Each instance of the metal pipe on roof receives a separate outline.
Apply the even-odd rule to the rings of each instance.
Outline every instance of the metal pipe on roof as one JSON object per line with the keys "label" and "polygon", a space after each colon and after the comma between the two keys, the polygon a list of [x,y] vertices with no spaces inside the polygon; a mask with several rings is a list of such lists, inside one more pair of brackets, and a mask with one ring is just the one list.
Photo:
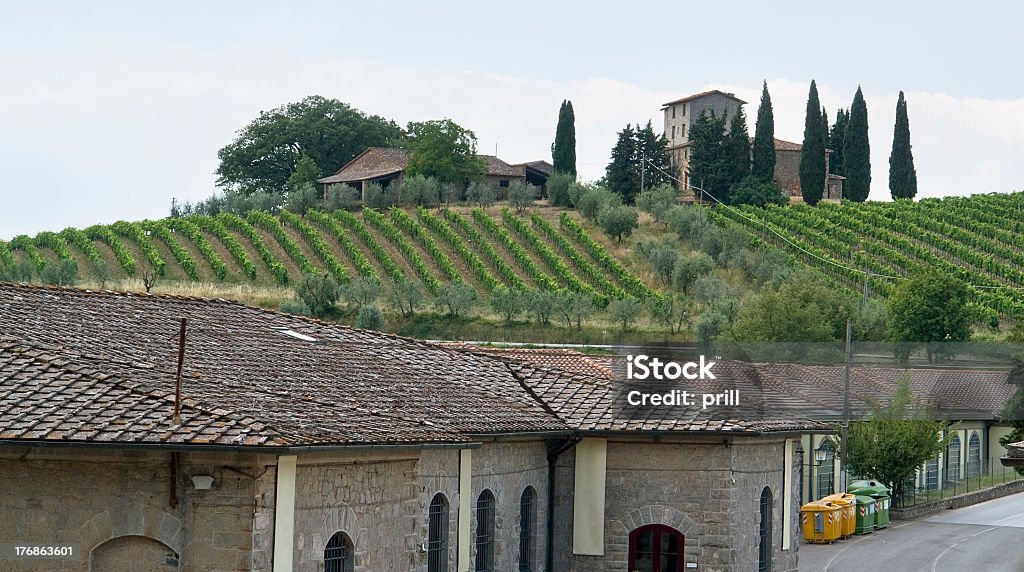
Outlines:
{"label": "metal pipe on roof", "polygon": [[173,420],[174,425],[181,423],[180,412],[181,390],[181,379],[185,349],[186,318],[181,318],[180,322],[178,354],[176,375]]}

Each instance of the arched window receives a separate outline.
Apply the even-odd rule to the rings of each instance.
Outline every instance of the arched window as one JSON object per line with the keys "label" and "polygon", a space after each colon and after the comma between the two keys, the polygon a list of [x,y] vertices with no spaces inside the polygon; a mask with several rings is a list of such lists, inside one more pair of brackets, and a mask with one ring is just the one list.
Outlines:
{"label": "arched window", "polygon": [[629,572],[683,572],[684,550],[685,539],[683,534],[673,528],[663,525],[655,524],[641,527],[631,532],[629,536],[628,568]]}
{"label": "arched window", "polygon": [[758,572],[771,572],[772,564],[772,544],[773,516],[772,512],[773,504],[773,496],[769,487],[763,488],[760,499],[759,553]]}
{"label": "arched window", "polygon": [[533,572],[534,566],[536,547],[536,492],[532,486],[527,486],[521,495],[520,504],[520,539],[519,572]]}
{"label": "arched window", "polygon": [[477,526],[475,543],[476,547],[475,572],[494,572],[494,540],[495,518],[495,500],[492,492],[486,489],[479,495],[476,505]]}
{"label": "arched window", "polygon": [[950,441],[946,456],[947,468],[946,472],[947,480],[952,481],[956,480],[960,478],[961,454],[961,441],[958,435],[954,435]]}
{"label": "arched window", "polygon": [[815,498],[819,498],[833,493],[834,465],[834,452],[829,440],[824,440],[819,447],[815,454],[816,460],[816,471],[817,485]]}
{"label": "arched window", "polygon": [[346,533],[339,531],[330,538],[324,551],[325,572],[353,572],[354,568],[354,549],[352,541]]}
{"label": "arched window", "polygon": [[980,452],[981,444],[977,432],[972,432],[969,440],[968,447],[967,472],[969,476],[978,476],[981,472],[981,459]]}
{"label": "arched window", "polygon": [[429,506],[428,521],[428,537],[427,550],[428,572],[448,572],[448,544],[449,522],[449,502],[443,494],[437,493],[433,498]]}

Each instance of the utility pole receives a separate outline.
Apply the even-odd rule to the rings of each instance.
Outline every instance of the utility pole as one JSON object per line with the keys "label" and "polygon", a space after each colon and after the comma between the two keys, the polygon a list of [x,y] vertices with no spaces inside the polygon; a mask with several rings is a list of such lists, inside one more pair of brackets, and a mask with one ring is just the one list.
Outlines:
{"label": "utility pole", "polygon": [[848,467],[847,463],[848,447],[848,437],[850,421],[850,405],[849,400],[852,354],[852,319],[848,317],[846,327],[846,347],[843,402],[843,420],[841,428],[841,446],[840,479],[841,488],[845,493],[848,481]]}
{"label": "utility pole", "polygon": [[641,196],[644,192],[645,184],[646,155],[646,150],[642,149],[641,180],[641,187],[640,192]]}

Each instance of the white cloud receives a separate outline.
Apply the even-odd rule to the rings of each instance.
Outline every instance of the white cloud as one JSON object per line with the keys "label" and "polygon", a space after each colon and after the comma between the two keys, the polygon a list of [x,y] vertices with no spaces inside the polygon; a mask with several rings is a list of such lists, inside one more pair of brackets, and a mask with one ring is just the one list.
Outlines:
{"label": "white cloud", "polygon": [[[290,57],[273,53],[209,53],[175,45],[156,50],[102,48],[70,58],[65,54],[29,58],[0,58],[0,70],[10,87],[0,92],[0,167],[6,175],[1,187],[0,237],[123,219],[165,216],[172,198],[199,200],[213,192],[217,150],[232,139],[234,132],[262,111],[314,93],[343,100],[365,111],[401,122],[448,117],[476,132],[482,153],[497,153],[510,162],[549,158],[560,101],[571,98],[575,109],[579,168],[583,178],[594,179],[602,174],[617,133],[626,123],[651,121],[661,129],[661,103],[687,94],[655,91],[613,79],[599,78],[563,82],[512,77],[484,71],[457,72],[407,68],[370,61],[315,57]],[[1024,100],[995,101],[913,92],[907,94],[914,150],[922,197],[1018,189],[1024,168],[1016,159],[1024,149]],[[887,198],[887,171],[896,96],[867,90],[871,131],[874,199]],[[778,79],[769,81],[774,104],[777,137],[801,141],[807,84]],[[720,86],[746,99],[752,128],[761,86]],[[831,114],[853,98],[820,85],[821,98]]]}

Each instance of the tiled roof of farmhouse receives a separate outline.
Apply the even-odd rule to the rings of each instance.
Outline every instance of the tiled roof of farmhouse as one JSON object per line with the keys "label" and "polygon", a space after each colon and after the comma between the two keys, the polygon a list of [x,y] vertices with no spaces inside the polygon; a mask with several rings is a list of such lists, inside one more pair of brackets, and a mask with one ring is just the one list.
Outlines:
{"label": "tiled roof of farmhouse", "polygon": [[[528,394],[502,361],[390,335],[356,329],[254,308],[229,301],[50,288],[0,284],[0,332],[63,363],[101,373],[86,380],[92,386],[120,387],[126,404],[148,395],[146,403],[159,410],[157,399],[173,389],[180,317],[188,319],[181,394],[196,406],[195,412],[223,411],[233,419],[253,418],[276,443],[315,444],[462,442],[464,433],[534,432],[566,429],[566,425]],[[10,416],[0,418],[0,433],[24,428],[20,402],[28,398],[43,408],[50,393],[80,390],[61,376],[38,377],[33,372],[47,365],[42,362],[26,371],[5,368],[0,375],[0,406]],[[112,405],[85,408],[94,413],[94,425],[84,425],[82,435],[93,429],[115,441],[137,441],[136,433],[118,433],[107,425],[121,423],[103,412]],[[0,348],[7,363],[14,346],[8,344]],[[170,418],[173,404],[165,401],[163,414]],[[54,405],[51,416],[58,420],[63,413]],[[289,332],[316,339],[310,342],[293,336]]]}
{"label": "tiled roof of farmhouse", "polygon": [[672,105],[702,98],[714,94],[718,94],[732,99],[742,104],[746,104],[746,102],[738,98],[732,93],[727,93],[720,90],[711,90],[699,93],[668,102],[662,105],[663,108]]}
{"label": "tiled roof of farmhouse", "polygon": [[774,137],[774,146],[777,151],[802,151],[802,145],[798,143],[782,140]]}
{"label": "tiled roof of farmhouse", "polygon": [[[351,160],[333,175],[320,179],[316,182],[323,184],[344,183],[375,179],[395,174],[404,170],[408,162],[408,150],[393,148],[370,147]],[[496,176],[524,176],[523,166],[513,166],[494,156],[486,155],[477,155],[487,163],[487,175]]]}
{"label": "tiled roof of farmhouse", "polygon": [[610,379],[613,375],[611,364],[612,356],[599,356],[587,355],[577,351],[565,348],[529,348],[482,346],[467,344],[459,342],[443,344],[451,347],[465,349],[486,354],[510,358],[548,368],[560,370],[570,373],[590,376],[598,378]]}

